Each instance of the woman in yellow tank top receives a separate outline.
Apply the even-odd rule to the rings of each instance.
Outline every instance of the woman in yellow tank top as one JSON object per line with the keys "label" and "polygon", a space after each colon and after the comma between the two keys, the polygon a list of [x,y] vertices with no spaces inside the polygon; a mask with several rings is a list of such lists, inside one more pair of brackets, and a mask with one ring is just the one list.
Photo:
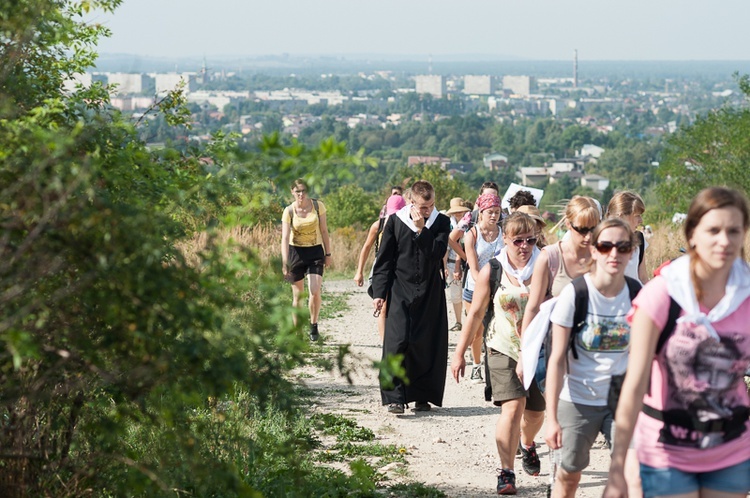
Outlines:
{"label": "woman in yellow tank top", "polygon": [[325,205],[320,201],[308,197],[308,186],[301,178],[292,182],[291,191],[295,201],[285,208],[282,217],[282,237],[281,244],[282,268],[285,280],[292,284],[293,298],[293,305],[297,307],[304,288],[304,276],[308,276],[309,299],[308,303],[311,323],[309,336],[312,341],[319,339],[318,318],[321,306],[322,278],[325,266],[331,265],[330,241],[327,226]]}

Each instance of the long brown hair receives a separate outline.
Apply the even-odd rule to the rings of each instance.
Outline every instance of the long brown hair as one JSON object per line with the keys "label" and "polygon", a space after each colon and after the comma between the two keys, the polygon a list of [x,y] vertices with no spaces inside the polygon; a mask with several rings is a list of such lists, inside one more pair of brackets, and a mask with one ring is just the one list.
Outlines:
{"label": "long brown hair", "polygon": [[[634,247],[636,242],[634,233],[629,224],[621,218],[607,218],[598,224],[592,233],[590,241],[590,246],[593,249],[598,242],[600,236],[603,231],[609,228],[620,228],[626,231],[628,239],[631,243],[631,247]],[[593,258],[591,258],[589,269],[590,272],[595,266],[595,262]]]}
{"label": "long brown hair", "polygon": [[[695,249],[689,242],[703,216],[710,211],[716,209],[733,207],[739,209],[743,218],[743,227],[746,232],[750,223],[750,211],[746,197],[739,191],[726,187],[710,187],[699,192],[690,204],[684,226],[684,233],[689,245],[687,252],[690,257],[690,266],[691,280],[695,290],[696,298],[700,302],[704,296],[696,275],[696,266],[700,259]],[[744,247],[741,251],[741,256],[744,260]]]}

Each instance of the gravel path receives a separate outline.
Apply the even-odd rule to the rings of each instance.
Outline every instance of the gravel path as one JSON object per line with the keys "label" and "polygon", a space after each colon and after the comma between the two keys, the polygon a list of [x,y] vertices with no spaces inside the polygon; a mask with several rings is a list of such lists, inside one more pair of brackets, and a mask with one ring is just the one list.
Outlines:
{"label": "gravel path", "polygon": [[[483,385],[472,384],[466,377],[458,385],[446,371],[446,389],[442,408],[433,407],[432,411],[416,413],[408,411],[403,415],[389,415],[381,404],[376,372],[371,366],[373,361],[381,359],[381,349],[370,299],[363,288],[358,288],[350,281],[325,282],[325,293],[347,293],[350,310],[339,317],[320,321],[321,339],[327,345],[349,344],[354,355],[351,362],[359,368],[349,384],[342,376],[318,371],[304,381],[308,386],[319,391],[318,409],[325,412],[341,413],[357,420],[359,425],[370,428],[382,444],[398,444],[408,450],[408,472],[405,478],[398,472],[388,473],[392,479],[421,482],[439,488],[451,497],[472,497],[496,495],[498,459],[494,437],[495,426],[500,409],[483,400]],[[600,497],[606,480],[609,461],[608,451],[602,447],[602,438],[591,452],[591,465],[584,472],[577,497],[585,498]],[[517,488],[520,496],[544,497],[549,479],[549,455],[543,440],[544,427],[536,439],[542,466],[541,476],[533,477],[523,473],[520,458],[516,459]],[[455,347],[458,332],[449,332],[449,361]],[[455,323],[450,304],[449,324]]]}

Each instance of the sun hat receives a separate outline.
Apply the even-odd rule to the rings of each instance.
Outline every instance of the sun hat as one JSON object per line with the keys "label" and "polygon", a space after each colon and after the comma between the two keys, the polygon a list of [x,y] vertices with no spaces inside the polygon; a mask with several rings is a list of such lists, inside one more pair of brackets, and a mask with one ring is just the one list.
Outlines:
{"label": "sun hat", "polygon": [[445,214],[450,215],[456,214],[463,213],[470,211],[470,208],[466,207],[463,199],[459,197],[455,197],[450,200],[450,207]]}
{"label": "sun hat", "polygon": [[390,216],[398,211],[406,205],[404,198],[401,195],[395,194],[389,197],[386,204],[386,216]]}

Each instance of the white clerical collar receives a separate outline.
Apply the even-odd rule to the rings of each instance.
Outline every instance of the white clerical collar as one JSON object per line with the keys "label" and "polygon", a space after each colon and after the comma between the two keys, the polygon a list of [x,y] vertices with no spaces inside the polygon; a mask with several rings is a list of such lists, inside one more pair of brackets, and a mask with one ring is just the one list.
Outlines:
{"label": "white clerical collar", "polygon": [[[414,232],[419,232],[413,221],[411,217],[411,208],[414,204],[408,204],[395,213],[401,221]],[[429,217],[425,223],[425,228],[430,228],[437,218],[439,211],[434,207]]]}

